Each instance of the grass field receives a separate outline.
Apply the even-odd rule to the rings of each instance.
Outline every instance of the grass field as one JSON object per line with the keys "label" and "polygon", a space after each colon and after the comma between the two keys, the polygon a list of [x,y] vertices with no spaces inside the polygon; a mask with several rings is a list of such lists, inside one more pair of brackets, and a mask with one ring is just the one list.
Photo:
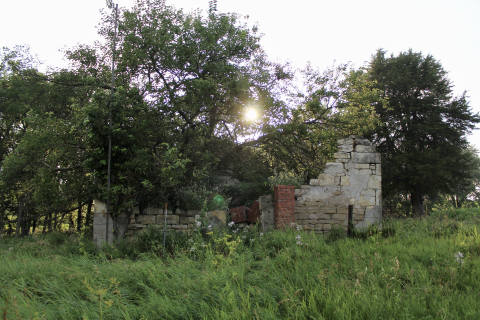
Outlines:
{"label": "grass field", "polygon": [[51,234],[44,236],[34,236],[19,240],[9,239],[0,240],[0,315],[2,319],[480,319],[480,237],[477,233],[480,219],[480,210],[476,209],[438,212],[424,219],[385,219],[381,230],[373,228],[351,240],[334,231],[326,238],[294,229],[261,233],[257,230],[218,230],[181,236],[168,235],[167,254],[163,258],[162,235],[158,230],[150,229],[140,237],[134,245],[124,244],[98,251],[91,242],[78,235]]}

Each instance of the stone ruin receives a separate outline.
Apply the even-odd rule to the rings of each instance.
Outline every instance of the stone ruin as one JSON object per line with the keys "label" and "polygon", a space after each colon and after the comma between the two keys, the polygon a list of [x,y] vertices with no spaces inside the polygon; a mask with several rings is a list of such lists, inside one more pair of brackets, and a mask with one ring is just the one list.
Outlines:
{"label": "stone ruin", "polygon": [[[291,225],[298,225],[304,230],[317,233],[328,233],[334,225],[339,225],[346,231],[348,227],[348,205],[353,205],[353,222],[356,228],[364,228],[371,224],[380,223],[382,216],[381,193],[381,155],[376,152],[370,141],[359,136],[352,135],[347,138],[338,140],[338,152],[334,154],[335,162],[327,163],[323,173],[319,175],[318,179],[311,179],[309,185],[302,185],[298,190],[291,186],[276,186],[273,195],[263,196],[250,207],[238,207],[229,210],[231,220],[237,225],[243,225],[258,223],[263,230],[271,228],[284,228]],[[113,233],[114,227],[118,238],[132,239],[135,233],[140,232],[150,224],[165,228],[165,217],[163,209],[153,208],[148,208],[140,212],[136,206],[128,213],[123,213],[118,216],[115,227],[111,217],[107,220],[105,203],[95,200],[94,205],[94,240],[99,246],[107,240],[110,244],[114,238]],[[195,216],[202,213],[197,210],[184,210],[176,209],[175,213],[167,210],[166,223],[167,230],[187,231],[194,229],[195,221]],[[226,226],[226,211],[213,211],[206,214],[207,222],[214,227]]]}
{"label": "stone ruin", "polygon": [[335,162],[326,163],[324,171],[317,179],[312,179],[309,184],[295,190],[295,222],[300,225],[306,230],[313,230],[322,232],[329,231],[334,224],[340,224],[346,229],[347,225],[348,205],[353,205],[353,223],[358,228],[364,228],[371,224],[380,222],[382,216],[381,193],[381,155],[375,151],[375,147],[371,145],[370,141],[359,136],[352,136],[348,138],[338,140],[338,152],[334,154]]}

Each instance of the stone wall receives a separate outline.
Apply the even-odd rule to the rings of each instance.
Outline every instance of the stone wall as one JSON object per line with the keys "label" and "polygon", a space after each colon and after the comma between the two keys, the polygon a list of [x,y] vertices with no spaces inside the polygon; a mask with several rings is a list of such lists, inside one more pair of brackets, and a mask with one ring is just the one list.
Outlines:
{"label": "stone wall", "polygon": [[127,223],[127,213],[121,213],[113,220],[111,216],[107,217],[106,203],[98,200],[94,200],[93,221],[93,240],[99,248],[104,243],[113,243],[113,239],[117,237],[122,238],[125,236]]}
{"label": "stone wall", "polygon": [[266,195],[260,197],[259,201],[260,219],[260,223],[264,231],[275,227],[274,212],[274,199],[273,195]]}
{"label": "stone wall", "polygon": [[[196,224],[196,219],[200,221],[202,213],[200,210],[182,210],[178,209],[174,212],[168,209],[165,217],[164,209],[158,208],[147,208],[140,213],[138,207],[133,207],[130,213],[120,213],[117,218],[117,224],[110,216],[108,220],[108,234],[107,231],[106,206],[104,202],[95,199],[94,204],[94,226],[93,230],[94,236],[94,241],[99,248],[102,243],[113,243],[114,238],[130,240],[133,239],[134,235],[140,233],[151,224],[162,229],[166,226],[167,232],[172,231],[184,231],[193,230]],[[226,211],[213,211],[206,213],[206,224],[215,227],[221,227],[226,225]],[[112,231],[116,229],[116,234]]]}
{"label": "stone wall", "polygon": [[[335,162],[327,163],[323,173],[319,175],[318,179],[312,179],[308,185],[304,185],[297,189],[292,186],[275,186],[273,195],[263,196],[249,208],[245,206],[229,209],[231,221],[240,226],[251,224],[260,223],[263,230],[267,230],[271,228],[283,228],[294,223],[301,226],[304,230],[320,233],[328,232],[335,225],[342,226],[345,231],[348,227],[348,205],[354,205],[353,222],[358,229],[381,221],[382,212],[381,199],[381,157],[368,140],[358,136],[351,136],[345,139],[338,140],[338,151],[335,155]],[[161,228],[165,228],[165,219],[164,210],[160,208],[148,208],[139,213],[138,207],[132,208],[131,212],[120,214],[115,220],[109,219],[107,233],[106,204],[95,199],[94,206],[94,240],[99,246],[108,239],[110,244],[114,237],[130,239],[149,225],[155,225]],[[176,209],[175,213],[167,210],[166,225],[168,231],[184,231],[193,230],[196,224],[196,217],[201,215],[201,211]],[[207,223],[213,227],[225,226],[227,218],[225,211],[213,211],[207,213]]]}
{"label": "stone wall", "polygon": [[321,233],[327,232],[335,225],[341,225],[346,231],[348,227],[348,205],[354,205],[353,219],[356,227],[361,228],[381,221],[382,208],[381,203],[381,155],[375,152],[375,148],[371,145],[370,141],[359,136],[350,136],[349,138],[338,140],[338,152],[334,154],[335,162],[327,163],[324,172],[316,179],[312,179],[309,185],[304,185],[295,190],[295,221],[305,229]]}

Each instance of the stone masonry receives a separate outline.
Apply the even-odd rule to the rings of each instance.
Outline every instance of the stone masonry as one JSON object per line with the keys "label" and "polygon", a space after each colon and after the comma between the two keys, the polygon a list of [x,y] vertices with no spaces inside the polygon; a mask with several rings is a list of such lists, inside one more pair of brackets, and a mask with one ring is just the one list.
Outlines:
{"label": "stone masonry", "polygon": [[342,226],[345,231],[348,227],[348,205],[354,205],[353,220],[356,228],[364,228],[371,224],[380,222],[382,217],[381,194],[381,155],[376,152],[370,141],[359,136],[352,136],[338,140],[338,152],[334,154],[335,162],[327,163],[323,173],[319,175],[318,179],[312,179],[309,185],[304,185],[295,190],[295,221],[305,229],[319,233],[328,232],[336,224]]}
{"label": "stone masonry", "polygon": [[[308,185],[303,185],[298,190],[291,186],[275,186],[273,195],[263,196],[249,208],[245,206],[229,209],[231,221],[238,225],[260,223],[263,230],[274,228],[282,228],[295,224],[299,225],[305,230],[317,233],[325,233],[330,231],[333,225],[339,225],[346,231],[348,227],[348,205],[354,205],[353,221],[356,228],[364,228],[371,224],[380,222],[382,217],[381,194],[381,155],[376,152],[370,141],[359,136],[352,136],[338,140],[338,152],[334,154],[335,162],[327,163],[323,173],[319,175],[318,179],[312,179]],[[110,217],[107,223],[105,202],[94,200],[94,240],[99,246],[108,239],[108,243],[112,243],[114,236],[114,228],[117,238],[132,239],[135,234],[140,232],[149,225],[154,225],[158,227],[173,231],[188,231],[194,228],[196,221],[196,216],[201,216],[201,211],[176,209],[176,212],[167,211],[166,221],[163,209],[159,208],[148,208],[139,213],[138,207],[132,208],[131,212],[121,214],[117,217],[115,225]],[[214,227],[226,226],[226,211],[213,211],[206,214],[208,224]]]}
{"label": "stone masonry", "polygon": [[[130,213],[120,213],[118,217],[120,220],[117,227],[117,237],[120,239],[132,240],[135,234],[141,233],[149,225],[154,225],[162,230],[166,227],[167,231],[184,231],[193,230],[195,226],[196,216],[200,217],[203,213],[199,210],[184,210],[176,209],[173,214],[171,210],[167,210],[165,217],[163,208],[148,208],[140,212],[138,207],[133,207]],[[94,241],[99,248],[103,242],[112,243],[115,236],[113,233],[114,225],[112,218],[109,216],[108,225],[108,235],[107,230],[106,207],[105,203],[99,200],[94,200],[94,227],[93,225]],[[206,213],[206,224],[215,227],[221,227],[226,225],[226,211],[213,211]]]}

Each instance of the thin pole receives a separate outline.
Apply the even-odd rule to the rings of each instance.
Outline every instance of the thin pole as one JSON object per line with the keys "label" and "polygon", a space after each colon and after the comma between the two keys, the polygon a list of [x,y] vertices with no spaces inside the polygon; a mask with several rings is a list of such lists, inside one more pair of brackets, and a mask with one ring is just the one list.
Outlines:
{"label": "thin pole", "polygon": [[353,205],[348,205],[348,237],[352,237],[353,229],[352,231],[353,225]]}
{"label": "thin pole", "polygon": [[107,170],[108,174],[107,183],[107,199],[106,210],[107,214],[106,221],[106,241],[108,245],[108,232],[110,212],[109,213],[110,207],[110,193],[111,171],[111,149],[112,117],[112,110],[114,87],[114,80],[115,60],[116,40],[117,22],[117,18],[118,4],[116,4],[115,9],[115,15],[114,19],[115,23],[114,32],[113,46],[112,57],[112,67],[111,90],[110,102],[109,117],[109,123],[108,146],[108,161]]}
{"label": "thin pole", "polygon": [[163,248],[163,257],[165,257],[165,250],[166,240],[167,224],[167,203],[165,203],[164,216],[165,216],[164,227],[164,231]]}

